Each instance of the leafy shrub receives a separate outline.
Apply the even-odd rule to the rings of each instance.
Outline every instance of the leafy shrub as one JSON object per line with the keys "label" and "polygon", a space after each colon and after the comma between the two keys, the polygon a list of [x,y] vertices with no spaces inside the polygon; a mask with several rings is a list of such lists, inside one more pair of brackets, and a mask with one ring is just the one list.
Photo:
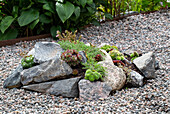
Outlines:
{"label": "leafy shrub", "polygon": [[67,62],[70,66],[74,66],[78,65],[81,61],[82,60],[82,56],[78,53],[79,52],[73,49],[67,49],[66,51],[62,53],[61,58],[63,60]]}
{"label": "leafy shrub", "polygon": [[56,31],[59,30],[63,30],[68,29],[73,31],[77,29],[77,27],[80,27],[91,22],[95,17],[94,15],[96,10],[96,6],[93,0],[57,0],[53,1],[49,0],[2,0],[0,3],[0,40],[10,39],[18,37],[33,35],[43,33],[51,33],[54,38],[56,35]]}

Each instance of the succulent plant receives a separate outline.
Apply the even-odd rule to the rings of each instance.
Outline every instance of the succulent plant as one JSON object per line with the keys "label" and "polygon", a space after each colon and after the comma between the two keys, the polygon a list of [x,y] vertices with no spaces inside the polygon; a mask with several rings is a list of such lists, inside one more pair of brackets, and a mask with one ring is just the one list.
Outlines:
{"label": "succulent plant", "polygon": [[105,52],[108,52],[112,50],[117,50],[119,49],[115,46],[105,45],[102,47],[100,48],[107,51]]}
{"label": "succulent plant", "polygon": [[86,70],[85,77],[85,79],[93,82],[93,81],[101,79],[103,80],[102,76],[99,72],[95,71],[90,70],[92,69],[87,69],[89,70]]}
{"label": "succulent plant", "polygon": [[26,56],[21,60],[21,64],[24,69],[29,68],[33,66],[35,65],[33,64],[35,64],[33,60],[34,58],[31,54],[30,56]]}
{"label": "succulent plant", "polygon": [[[59,40],[65,40],[63,41],[69,40],[71,42],[76,43],[77,42],[76,37],[77,29],[74,33],[67,31],[69,30],[65,30],[65,33],[61,33],[60,31],[57,31],[57,36],[55,36],[59,38]],[[81,38],[81,36],[79,36],[79,39],[78,42]]]}
{"label": "succulent plant", "polygon": [[73,75],[77,75],[79,73],[77,69],[74,69],[72,73]]}
{"label": "succulent plant", "polygon": [[138,57],[139,57],[139,55],[136,51],[130,54],[131,60],[132,61]]}
{"label": "succulent plant", "polygon": [[114,49],[109,52],[109,53],[112,59],[115,60],[124,60],[124,55],[120,52],[117,50]]}
{"label": "succulent plant", "polygon": [[103,60],[102,55],[101,54],[97,54],[95,57],[95,60],[98,61],[98,62]]}
{"label": "succulent plant", "polygon": [[67,49],[66,51],[62,53],[61,58],[63,60],[69,64],[70,66],[74,66],[78,65],[81,61],[82,60],[82,56],[78,53],[79,52],[73,49]]}

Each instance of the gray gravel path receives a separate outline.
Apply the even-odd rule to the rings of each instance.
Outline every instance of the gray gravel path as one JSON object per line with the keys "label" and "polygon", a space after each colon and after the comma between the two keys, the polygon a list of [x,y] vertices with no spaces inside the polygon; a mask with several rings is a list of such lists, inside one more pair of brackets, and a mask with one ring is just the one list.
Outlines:
{"label": "gray gravel path", "polygon": [[[133,16],[127,18],[120,21],[106,22],[97,27],[95,26],[89,27],[81,31],[83,37],[82,41],[87,42],[91,42],[94,44],[99,45],[101,42],[108,43],[115,45],[122,51],[129,49],[136,49],[140,50],[144,53],[150,51],[154,51],[156,55],[156,59],[160,62],[161,69],[156,72],[158,78],[154,79],[148,80],[148,82],[144,87],[136,88],[131,88],[123,89],[120,91],[116,91],[114,95],[105,100],[102,100],[90,102],[80,102],[78,98],[72,99],[58,97],[51,95],[34,92],[26,91],[22,89],[4,89],[2,85],[4,81],[8,76],[12,70],[16,68],[23,52],[28,52],[33,46],[37,41],[23,42],[17,43],[16,45],[3,47],[0,48],[0,113],[51,113],[106,113],[110,112],[115,113],[134,113],[138,114],[147,113],[160,113],[166,114],[170,113],[170,84],[169,80],[170,78],[169,74],[170,68],[170,13],[168,12],[163,13],[158,12],[150,14]],[[48,38],[42,40],[46,41],[52,41],[52,39]]]}

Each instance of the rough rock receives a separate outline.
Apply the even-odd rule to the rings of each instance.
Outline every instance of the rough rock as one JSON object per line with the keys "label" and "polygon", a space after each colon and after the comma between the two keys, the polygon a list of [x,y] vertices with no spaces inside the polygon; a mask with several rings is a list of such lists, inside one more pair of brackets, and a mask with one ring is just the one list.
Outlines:
{"label": "rough rock", "polygon": [[70,66],[65,62],[60,59],[53,59],[55,60],[51,60],[36,66],[32,67],[28,69],[23,70],[21,73],[21,81],[23,85],[28,85],[29,83],[40,82],[46,81],[57,78],[63,78],[72,73],[72,70]]}
{"label": "rough rock", "polygon": [[79,96],[80,100],[84,101],[89,100],[87,101],[94,100],[98,100],[102,98],[103,99],[107,98],[109,95],[112,89],[112,87],[111,87],[107,84],[104,82],[96,81],[98,82],[91,82],[88,80],[87,80],[84,79],[80,80],[78,84],[79,86]]}
{"label": "rough rock", "polygon": [[85,54],[84,51],[79,51],[79,53],[82,57],[82,62],[85,63],[87,62],[87,59]]}
{"label": "rough rock", "polygon": [[36,84],[29,85],[27,86],[23,86],[24,89],[26,89],[39,92],[52,94],[53,95],[67,97],[71,98],[78,97],[78,83],[80,79],[81,78],[69,78],[71,79],[67,79],[55,81],[47,82]]}
{"label": "rough rock", "polygon": [[143,81],[144,77],[137,72],[135,71],[131,71],[130,73],[129,80],[127,80],[128,82],[129,83],[133,86],[135,87],[139,87],[143,86]]}
{"label": "rough rock", "polygon": [[146,78],[156,78],[155,71],[155,56],[153,52],[149,52],[145,54],[144,54],[141,56],[135,59],[134,60],[133,62],[137,67],[144,75]]}
{"label": "rough rock", "polygon": [[22,85],[21,82],[21,77],[20,72],[24,70],[23,69],[21,65],[19,65],[9,76],[4,82],[3,85],[4,88],[16,88],[21,86]]}
{"label": "rough rock", "polygon": [[41,63],[51,60],[55,58],[60,58],[61,56],[61,52],[62,54],[63,50],[58,43],[50,42],[37,42],[34,47],[35,48],[34,59],[36,63]]}
{"label": "rough rock", "polygon": [[105,50],[101,50],[106,56],[105,55],[105,60],[98,63],[99,64],[100,64],[104,67],[106,67],[105,71],[106,69],[106,71],[105,75],[104,80],[109,86],[111,86],[113,91],[118,90],[120,90],[125,84],[126,80],[126,76],[122,69],[117,67],[118,66],[115,66],[110,56]]}
{"label": "rough rock", "polygon": [[35,54],[35,48],[32,48],[27,54],[27,56],[32,55],[34,56]]}

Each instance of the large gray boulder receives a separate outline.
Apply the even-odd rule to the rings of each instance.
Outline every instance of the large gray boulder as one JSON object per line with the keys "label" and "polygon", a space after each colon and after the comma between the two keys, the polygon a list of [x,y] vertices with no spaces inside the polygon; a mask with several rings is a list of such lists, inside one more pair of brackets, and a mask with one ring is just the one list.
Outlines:
{"label": "large gray boulder", "polygon": [[22,83],[21,85],[21,77],[20,72],[24,70],[23,69],[21,65],[19,65],[9,76],[4,82],[3,85],[4,88],[14,88],[21,87]]}
{"label": "large gray boulder", "polygon": [[81,80],[80,80],[78,84],[79,86],[79,96],[80,100],[84,101],[89,100],[87,101],[92,100],[98,100],[102,98],[103,99],[107,98],[109,95],[112,89],[113,88],[104,82],[96,81],[98,82],[91,82],[88,80],[83,79]]}
{"label": "large gray boulder", "polygon": [[36,63],[41,63],[51,60],[55,58],[60,58],[61,56],[61,52],[62,54],[63,50],[58,43],[50,42],[37,42],[34,47],[35,48],[30,51],[33,51],[27,54],[33,53],[32,54],[34,53],[34,59]]}
{"label": "large gray boulder", "polygon": [[55,60],[50,60],[46,62],[36,66],[32,67],[28,69],[23,70],[21,73],[21,82],[23,85],[27,85],[31,83],[42,82],[57,78],[64,78],[68,75],[72,73],[72,70],[70,66],[65,62],[60,59],[53,59]]}
{"label": "large gray boulder", "polygon": [[106,56],[105,55],[105,60],[98,63],[99,64],[103,66],[104,67],[106,67],[106,71],[104,79],[104,83],[105,82],[110,86],[111,86],[113,91],[118,90],[120,90],[125,84],[126,80],[126,76],[122,69],[117,67],[118,66],[115,66],[110,56],[105,50],[101,50]]}
{"label": "large gray boulder", "polygon": [[144,77],[137,72],[135,71],[131,71],[129,77],[130,78],[126,81],[134,87],[139,87],[143,86],[143,81]]}
{"label": "large gray boulder", "polygon": [[146,78],[156,78],[155,71],[155,56],[153,52],[149,52],[145,54],[144,54],[141,56],[135,59],[134,60],[133,62],[139,70],[143,73]]}
{"label": "large gray boulder", "polygon": [[27,86],[23,86],[22,88],[30,90],[44,93],[48,93],[53,95],[67,97],[71,98],[78,97],[78,80],[79,82],[80,78],[69,78],[71,79],[67,79],[55,81],[47,82],[36,84],[29,85]]}

